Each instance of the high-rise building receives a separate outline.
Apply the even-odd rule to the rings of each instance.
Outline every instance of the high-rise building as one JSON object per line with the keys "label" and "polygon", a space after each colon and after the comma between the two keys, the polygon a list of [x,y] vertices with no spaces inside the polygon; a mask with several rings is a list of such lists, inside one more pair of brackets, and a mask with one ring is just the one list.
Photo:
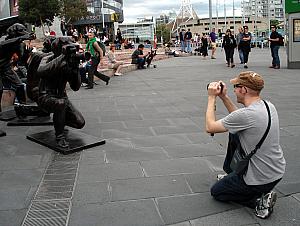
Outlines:
{"label": "high-rise building", "polygon": [[249,17],[251,16],[255,17],[255,15],[259,18],[266,18],[275,19],[281,21],[285,18],[284,17],[283,0],[242,0],[241,7],[242,5],[242,12],[245,17]]}
{"label": "high-rise building", "polygon": [[103,19],[106,26],[114,22],[123,22],[124,18],[123,13],[123,0],[86,0],[87,10],[89,14],[86,18],[83,18],[75,23],[75,25],[87,25],[91,24],[98,25],[102,25],[103,23]]}

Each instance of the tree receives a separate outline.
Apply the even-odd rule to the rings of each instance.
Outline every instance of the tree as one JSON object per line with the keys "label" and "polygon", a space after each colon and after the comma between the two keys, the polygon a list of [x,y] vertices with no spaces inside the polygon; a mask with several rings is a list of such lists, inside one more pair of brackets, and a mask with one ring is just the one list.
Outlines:
{"label": "tree", "polygon": [[157,39],[158,39],[160,43],[161,39],[164,43],[168,43],[170,40],[170,29],[164,24],[159,24],[158,26],[157,24],[156,31]]}
{"label": "tree", "polygon": [[45,1],[35,0],[19,0],[19,15],[21,20],[28,23],[33,24],[38,27],[42,25],[43,26],[45,21],[52,22],[53,22],[55,16],[59,14],[60,10],[60,0],[49,0]]}
{"label": "tree", "polygon": [[82,18],[82,17],[86,17],[88,14],[86,2],[86,0],[61,0],[62,9],[61,10],[61,16],[65,18],[67,22],[73,23],[74,22]]}
{"label": "tree", "polygon": [[279,21],[275,19],[271,20],[270,19],[270,24],[272,27],[272,25],[276,26],[281,23],[279,22],[281,21]]}

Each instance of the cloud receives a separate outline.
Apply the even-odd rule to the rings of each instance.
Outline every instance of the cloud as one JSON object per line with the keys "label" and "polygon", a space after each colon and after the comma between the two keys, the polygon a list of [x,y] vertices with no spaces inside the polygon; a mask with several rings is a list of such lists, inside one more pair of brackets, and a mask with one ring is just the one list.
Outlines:
{"label": "cloud", "polygon": [[[124,18],[124,22],[136,22],[138,18],[153,16],[154,18],[159,16],[161,14],[173,10],[178,13],[181,6],[181,0],[142,0],[144,1],[138,0],[124,0],[123,3]],[[226,16],[233,16],[233,1],[218,0],[212,0],[212,10],[213,16],[216,16],[216,2],[218,1],[218,14],[221,18],[224,14],[224,1],[226,6]],[[208,0],[191,0],[192,5],[197,14],[201,18],[209,16],[208,8]],[[241,0],[237,0],[239,1],[235,1],[235,15],[240,17],[241,13],[240,5],[241,7]]]}

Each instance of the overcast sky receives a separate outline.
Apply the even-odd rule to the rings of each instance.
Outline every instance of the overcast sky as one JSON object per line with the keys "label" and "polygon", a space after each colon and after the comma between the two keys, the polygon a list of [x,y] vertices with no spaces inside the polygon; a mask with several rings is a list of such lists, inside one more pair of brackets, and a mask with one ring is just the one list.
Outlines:
{"label": "overcast sky", "polygon": [[[176,13],[178,13],[181,6],[181,0],[124,0],[123,3],[124,18],[124,22],[136,22],[139,17],[151,16],[156,17],[163,13],[167,13],[170,10],[175,10]],[[226,2],[226,16],[233,16],[233,1],[217,0],[212,0],[213,10],[213,16],[216,16],[216,3],[217,1],[219,6],[218,9],[218,14],[220,17],[224,15],[224,2]],[[201,18],[209,16],[208,11],[208,0],[191,0],[193,7],[197,14]],[[240,17],[241,13],[240,4],[241,6],[241,0],[235,0],[235,15]]]}

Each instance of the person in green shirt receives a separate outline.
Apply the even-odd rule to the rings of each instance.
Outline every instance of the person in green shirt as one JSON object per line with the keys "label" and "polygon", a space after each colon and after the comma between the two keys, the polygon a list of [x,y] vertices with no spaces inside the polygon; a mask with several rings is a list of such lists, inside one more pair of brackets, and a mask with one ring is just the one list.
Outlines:
{"label": "person in green shirt", "polygon": [[86,88],[87,89],[92,89],[94,84],[94,76],[95,76],[104,81],[108,85],[110,79],[111,78],[97,71],[98,66],[99,62],[101,66],[102,65],[103,57],[103,51],[97,42],[95,35],[93,32],[89,32],[88,35],[89,40],[86,46],[86,51],[91,53],[91,64],[89,68],[88,69],[88,84]]}

